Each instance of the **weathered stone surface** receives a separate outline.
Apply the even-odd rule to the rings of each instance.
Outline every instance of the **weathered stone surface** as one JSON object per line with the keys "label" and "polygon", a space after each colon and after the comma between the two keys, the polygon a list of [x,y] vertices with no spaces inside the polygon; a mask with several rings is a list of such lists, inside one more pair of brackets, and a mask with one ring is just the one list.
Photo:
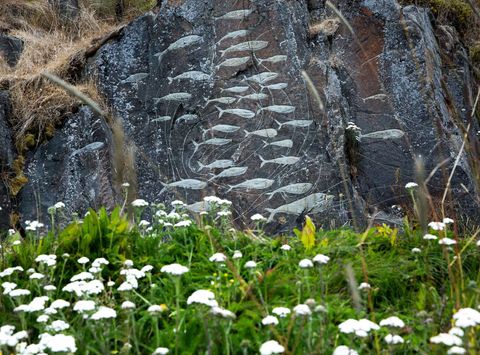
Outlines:
{"label": "weathered stone surface", "polygon": [[[215,194],[233,201],[235,221],[246,222],[253,213],[265,213],[275,231],[287,230],[308,214],[325,223],[336,221],[337,225],[358,220],[377,207],[387,212],[391,205],[407,202],[404,183],[414,180],[414,158],[419,155],[423,156],[428,174],[444,158],[452,158],[431,178],[429,186],[435,199],[441,194],[461,144],[461,132],[452,111],[465,120],[472,106],[471,97],[460,90],[470,84],[464,61],[452,64],[459,75],[451,76],[452,66],[446,68],[427,11],[413,6],[402,8],[393,0],[338,1],[337,6],[351,24],[354,35],[322,1],[274,1],[238,2],[184,0],[165,2],[157,14],[149,13],[137,19],[124,30],[122,36],[102,47],[90,65],[89,74],[95,75],[103,92],[124,124],[125,130],[136,146],[139,196],[153,202],[179,198],[193,205],[207,195]],[[473,184],[471,167],[465,155],[455,173],[452,186],[454,199],[465,208],[478,206],[478,195]],[[344,134],[349,121],[363,130],[355,152],[351,152]],[[302,75],[302,70],[307,73],[320,95],[324,108],[320,108]],[[384,138],[378,131],[396,130],[397,136]],[[244,86],[245,91],[233,92],[228,89]]]}
{"label": "weathered stone surface", "polygon": [[15,66],[18,61],[23,50],[24,45],[22,40],[18,38],[12,36],[6,35],[0,35],[0,55],[4,58],[8,65]]}
{"label": "weathered stone surface", "polygon": [[65,202],[66,208],[64,212],[66,216],[71,216],[72,212],[83,214],[89,207],[98,208],[102,206],[111,207],[115,204],[115,194],[112,182],[112,173],[110,153],[112,139],[110,129],[104,120],[95,115],[87,108],[81,108],[78,113],[72,115],[65,123],[64,127],[56,132],[55,136],[47,143],[27,155],[26,172],[29,182],[21,191],[18,198],[19,202],[19,210],[24,220],[38,219],[44,222],[48,222],[47,208],[60,201]]}
{"label": "weathered stone surface", "polygon": [[11,131],[8,122],[8,116],[10,108],[8,93],[4,91],[0,91],[0,232],[8,228],[9,226],[9,217],[11,210],[11,202],[8,190],[5,184],[11,164],[14,158],[14,151]]}

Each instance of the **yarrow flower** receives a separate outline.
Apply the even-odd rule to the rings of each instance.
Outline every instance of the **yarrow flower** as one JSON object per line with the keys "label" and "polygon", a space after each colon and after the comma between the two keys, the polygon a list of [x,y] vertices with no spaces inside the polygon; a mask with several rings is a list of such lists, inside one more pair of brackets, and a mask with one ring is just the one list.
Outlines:
{"label": "yarrow flower", "polygon": [[[460,328],[473,327],[479,325],[480,325],[480,312],[472,308],[461,308],[463,309],[459,309],[453,316],[454,321],[455,319],[455,326]],[[453,344],[456,345],[460,345],[458,344]]]}
{"label": "yarrow flower", "polygon": [[413,189],[419,186],[418,185],[418,184],[414,182],[408,182],[405,186],[406,189],[408,190]]}
{"label": "yarrow flower", "polygon": [[274,316],[268,315],[262,319],[262,324],[265,325],[274,325],[274,326],[279,324],[279,322],[278,318]]}
{"label": "yarrow flower", "polygon": [[282,354],[285,350],[285,348],[276,341],[274,340],[270,340],[263,343],[260,348],[260,354],[263,355]]}
{"label": "yarrow flower", "polygon": [[358,352],[352,349],[351,349],[344,345],[341,345],[336,348],[335,347],[333,354],[331,355],[358,355]]}
{"label": "yarrow flower", "polygon": [[446,245],[448,246],[456,244],[456,241],[450,238],[445,237],[445,238],[440,239],[439,242],[440,245]]}
{"label": "yarrow flower", "polygon": [[164,347],[160,347],[156,349],[155,350],[152,354],[153,355],[164,355],[169,353],[169,349]]}
{"label": "yarrow flower", "polygon": [[313,261],[319,264],[327,264],[330,259],[328,256],[321,254],[317,254],[313,259]]}
{"label": "yarrow flower", "polygon": [[249,261],[245,263],[245,268],[250,269],[256,268],[257,267],[257,263],[254,261]]}
{"label": "yarrow flower", "polygon": [[161,268],[161,272],[168,273],[166,274],[177,276],[183,275],[185,273],[189,271],[190,270],[186,267],[176,263],[173,264],[167,265],[166,265]]}
{"label": "yarrow flower", "polygon": [[85,257],[82,257],[78,259],[77,262],[82,265],[84,265],[88,263],[89,262],[89,258]]}
{"label": "yarrow flower", "polygon": [[192,222],[193,221],[187,220],[183,220],[185,221],[181,221],[175,224],[174,223],[174,227],[187,227],[191,226]]}
{"label": "yarrow flower", "polygon": [[95,320],[107,319],[116,318],[117,315],[115,310],[111,308],[103,306],[100,306],[97,312],[94,313],[90,318],[90,319]]}
{"label": "yarrow flower", "polygon": [[133,201],[132,201],[131,205],[134,207],[146,207],[150,204],[144,200],[142,199],[137,199]]}
{"label": "yarrow flower", "polygon": [[300,316],[304,316],[311,315],[311,311],[307,304],[299,304],[293,308],[295,315]]}
{"label": "yarrow flower", "polygon": [[371,289],[371,285],[369,283],[363,282],[359,285],[358,289],[361,290],[366,290]]}
{"label": "yarrow flower", "polygon": [[221,253],[214,253],[209,259],[209,261],[214,262],[225,262],[227,258],[225,254]]}
{"label": "yarrow flower", "polygon": [[446,224],[450,224],[454,223],[454,220],[450,218],[443,218],[442,222],[446,225]]}
{"label": "yarrow flower", "polygon": [[348,334],[354,333],[356,335],[360,337],[366,337],[371,330],[377,330],[381,328],[375,323],[367,319],[363,319],[357,320],[353,319],[349,319],[341,323],[338,327],[340,332]]}
{"label": "yarrow flower", "polygon": [[213,306],[215,307],[212,307],[210,313],[216,316],[227,319],[235,319],[236,317],[236,315],[232,312],[230,311],[217,306]]}
{"label": "yarrow flower", "polygon": [[183,201],[179,200],[175,200],[171,202],[171,204],[174,208],[175,207],[185,206],[185,203]]}
{"label": "yarrow flower", "polygon": [[57,256],[52,254],[53,255],[49,255],[41,254],[35,258],[35,261],[38,263],[44,264],[48,266],[53,266],[56,264],[56,260]]}
{"label": "yarrow flower", "polygon": [[162,305],[152,305],[148,307],[147,311],[151,314],[155,315],[156,314],[162,313],[167,309],[166,306]]}
{"label": "yarrow flower", "polygon": [[236,250],[235,250],[233,255],[232,258],[234,259],[238,259],[242,258],[243,254],[240,251]]}
{"label": "yarrow flower", "polygon": [[282,245],[280,249],[284,251],[288,251],[292,249],[291,248],[288,244],[283,244],[285,245]]}
{"label": "yarrow flower", "polygon": [[434,230],[439,231],[444,230],[445,228],[445,224],[442,222],[431,222],[427,225]]}
{"label": "yarrow flower", "polygon": [[57,352],[76,353],[77,349],[73,336],[69,336],[62,334],[51,335],[47,333],[39,334],[40,341],[39,346],[47,349],[53,352]]}
{"label": "yarrow flower", "polygon": [[434,240],[438,239],[438,237],[432,234],[425,234],[423,237],[424,240]]}
{"label": "yarrow flower", "polygon": [[217,307],[218,305],[217,301],[215,300],[215,296],[212,291],[204,290],[197,290],[190,295],[187,300],[187,304],[190,305],[195,303],[200,304],[206,305],[210,307]]}
{"label": "yarrow flower", "polygon": [[302,259],[299,263],[299,267],[302,268],[312,268],[313,266],[313,264],[311,260],[309,259]]}
{"label": "yarrow flower", "polygon": [[450,334],[446,333],[441,333],[436,336],[430,338],[430,342],[436,344],[443,344],[447,346],[451,346],[455,345],[457,346],[461,346],[463,342],[462,339],[455,335]]}
{"label": "yarrow flower", "polygon": [[275,307],[274,309],[273,307],[272,313],[275,314],[281,318],[283,318],[287,317],[287,315],[291,313],[291,310],[289,308],[283,307]]}
{"label": "yarrow flower", "polygon": [[390,316],[392,317],[389,317],[380,321],[379,325],[383,327],[394,327],[401,328],[405,327],[405,323],[399,318],[395,316]]}
{"label": "yarrow flower", "polygon": [[404,339],[401,336],[397,335],[388,334],[388,335],[384,337],[384,340],[387,344],[391,344],[392,345],[404,343]]}
{"label": "yarrow flower", "polygon": [[266,221],[267,219],[267,218],[260,214],[255,214],[250,217],[250,219],[253,221]]}
{"label": "yarrow flower", "polygon": [[136,307],[136,306],[133,302],[129,301],[125,301],[121,304],[121,308],[124,309],[135,309]]}
{"label": "yarrow flower", "polygon": [[62,320],[56,320],[46,327],[47,331],[61,332],[70,328],[70,325],[66,322]]}
{"label": "yarrow flower", "polygon": [[73,310],[78,312],[81,313],[85,312],[92,311],[95,309],[95,302],[91,300],[80,300],[75,303]]}
{"label": "yarrow flower", "polygon": [[414,253],[421,253],[421,249],[419,248],[415,248],[417,247],[413,248],[412,248],[411,252]]}
{"label": "yarrow flower", "polygon": [[466,349],[462,347],[457,346],[453,346],[448,350],[447,354],[458,354],[463,355],[461,354],[466,354]]}

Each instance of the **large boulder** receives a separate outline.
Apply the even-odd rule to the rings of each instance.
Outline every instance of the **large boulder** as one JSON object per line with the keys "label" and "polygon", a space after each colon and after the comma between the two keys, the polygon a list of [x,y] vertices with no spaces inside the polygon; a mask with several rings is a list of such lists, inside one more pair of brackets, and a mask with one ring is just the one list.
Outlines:
{"label": "large boulder", "polygon": [[13,162],[15,152],[14,150],[11,130],[8,121],[8,117],[10,109],[9,97],[7,91],[0,91],[0,233],[9,227],[10,223],[11,201],[8,189],[5,183],[7,181],[12,162]]}
{"label": "large boulder", "polygon": [[112,207],[117,203],[113,180],[113,171],[111,163],[112,135],[111,131],[104,119],[94,114],[90,109],[83,107],[78,112],[69,117],[62,128],[58,130],[52,139],[27,155],[25,174],[29,181],[19,193],[19,211],[23,220],[39,220],[43,222],[48,222],[48,208],[58,202],[62,202],[67,206],[63,212],[68,218],[74,213],[84,214],[89,208]]}
{"label": "large boulder", "polygon": [[[336,5],[348,22],[339,19],[334,11],[321,1],[262,0],[254,2],[240,2],[182,0],[164,2],[158,13],[147,13],[126,27],[119,38],[104,45],[90,63],[88,73],[95,76],[100,89],[122,121],[127,135],[135,143],[139,196],[151,201],[166,201],[179,198],[188,202],[192,210],[204,209],[203,196],[214,194],[232,201],[235,221],[246,223],[255,212],[266,215],[274,231],[288,230],[307,214],[328,225],[359,222],[376,208],[388,212],[392,205],[409,203],[404,185],[415,179],[414,160],[422,155],[427,173],[443,163],[428,183],[435,201],[440,197],[461,146],[461,122],[466,122],[472,106],[471,97],[461,91],[472,83],[464,62],[455,62],[446,67],[427,10],[413,6],[403,8],[394,0],[337,1]],[[453,176],[452,195],[455,205],[473,213],[479,201],[468,156],[463,153]],[[347,126],[354,130],[353,140]],[[455,69],[458,75],[449,75]]]}

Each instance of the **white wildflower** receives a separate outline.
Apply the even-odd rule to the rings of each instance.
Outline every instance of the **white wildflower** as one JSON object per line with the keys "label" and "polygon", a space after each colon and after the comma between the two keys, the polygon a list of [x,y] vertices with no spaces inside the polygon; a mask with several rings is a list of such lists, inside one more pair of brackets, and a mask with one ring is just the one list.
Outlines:
{"label": "white wildflower", "polygon": [[91,300],[80,300],[75,303],[73,310],[81,313],[85,312],[92,311],[95,309],[95,302]]}
{"label": "white wildflower", "polygon": [[445,228],[445,224],[442,222],[431,222],[427,225],[434,230],[439,231],[444,230]]}
{"label": "white wildflower", "polygon": [[250,269],[256,268],[257,267],[257,263],[254,261],[249,261],[245,263],[245,268]]}
{"label": "white wildflower", "polygon": [[302,259],[299,263],[299,267],[302,268],[312,268],[313,266],[313,262],[309,259]]}
{"label": "white wildflower", "polygon": [[321,254],[317,254],[313,259],[313,261],[319,264],[327,264],[329,262],[330,258],[328,256]]}
{"label": "white wildflower", "polygon": [[283,307],[275,307],[274,309],[273,307],[272,313],[275,314],[281,318],[283,318],[287,317],[287,315],[291,313],[291,310],[289,308]]}
{"label": "white wildflower", "polygon": [[287,244],[283,244],[285,245],[282,245],[280,249],[284,251],[288,251],[291,250],[291,246]]}
{"label": "white wildflower", "polygon": [[307,304],[299,304],[293,308],[294,313],[298,316],[302,316],[311,315],[311,311]]}
{"label": "white wildflower", "polygon": [[135,309],[136,307],[136,306],[133,302],[129,301],[125,301],[121,304],[121,308],[124,309]]}
{"label": "white wildflower", "polygon": [[446,333],[441,333],[431,338],[430,337],[430,342],[436,344],[443,344],[447,346],[451,346],[455,345],[457,346],[461,346],[463,342],[462,339],[455,335],[453,335]]}
{"label": "white wildflower", "polygon": [[437,240],[438,238],[438,237],[432,234],[425,234],[423,237],[424,240]]}
{"label": "white wildflower", "polygon": [[456,241],[450,238],[445,237],[445,238],[440,239],[439,242],[440,245],[446,245],[448,246],[453,245],[457,243]]}
{"label": "white wildflower", "polygon": [[159,347],[151,354],[154,355],[164,355],[169,353],[169,349],[164,347]]}
{"label": "white wildflower", "polygon": [[367,290],[371,289],[371,285],[369,283],[363,282],[359,285],[358,289],[361,290]]}
{"label": "white wildflower", "polygon": [[383,327],[394,327],[401,328],[405,327],[405,323],[399,318],[395,316],[390,316],[392,317],[389,317],[380,321],[379,325]]}
{"label": "white wildflower", "polygon": [[187,227],[191,226],[192,222],[193,221],[188,220],[184,220],[174,224],[174,227],[179,228],[183,227]]}
{"label": "white wildflower", "polygon": [[89,262],[89,258],[88,258],[84,256],[84,257],[79,258],[77,261],[79,264],[84,265],[88,263]]}
{"label": "white wildflower", "polygon": [[49,324],[46,328],[47,331],[61,332],[70,328],[70,325],[66,322],[62,320],[55,320],[57,321],[53,321],[50,325]]}
{"label": "white wildflower", "polygon": [[232,312],[230,311],[217,306],[215,306],[211,308],[210,312],[214,315],[218,316],[222,318],[229,319],[235,319],[236,317],[236,315]]}
{"label": "white wildflower", "polygon": [[149,205],[145,200],[141,199],[137,199],[133,201],[132,201],[131,205],[134,207],[145,207]]}
{"label": "white wildflower", "polygon": [[407,190],[416,188],[417,186],[418,188],[418,184],[414,182],[408,182],[405,186],[405,187]]}
{"label": "white wildflower", "polygon": [[243,255],[239,250],[235,250],[233,255],[232,258],[235,259],[239,259],[243,257]]}
{"label": "white wildflower", "polygon": [[274,316],[268,315],[262,319],[262,324],[265,325],[274,325],[274,326],[279,324],[279,322],[278,318]]}
{"label": "white wildflower", "polygon": [[392,345],[404,343],[404,339],[401,336],[397,335],[388,334],[388,335],[384,337],[384,340],[387,344],[391,344]]}
{"label": "white wildflower", "polygon": [[453,346],[448,350],[447,354],[458,354],[463,355],[461,354],[466,354],[466,349],[462,347],[457,346]]}
{"label": "white wildflower", "polygon": [[209,259],[209,261],[214,262],[225,262],[227,258],[225,254],[221,253],[214,253]]}
{"label": "white wildflower", "polygon": [[73,336],[69,336],[62,334],[51,335],[47,333],[39,334],[40,342],[40,347],[46,348],[52,352],[57,352],[76,353],[77,349]]}
{"label": "white wildflower", "polygon": [[261,345],[259,352],[260,351],[260,355],[265,355],[280,354],[284,352],[285,348],[276,341],[274,340],[270,340],[265,342]]}
{"label": "white wildflower", "polygon": [[250,217],[252,221],[266,221],[267,219],[267,218],[260,214],[255,214]]}
{"label": "white wildflower", "polygon": [[333,354],[331,355],[358,355],[358,352],[352,349],[351,349],[344,345],[341,345],[336,348],[335,347]]}
{"label": "white wildflower", "polygon": [[180,276],[189,271],[189,269],[188,268],[177,263],[173,263],[175,264],[166,265],[161,268],[161,272],[169,274],[169,275]]}
{"label": "white wildflower", "polygon": [[115,310],[109,307],[101,306],[100,306],[98,310],[90,317],[90,319],[95,320],[109,319],[116,318],[117,315]]}
{"label": "white wildflower", "polygon": [[203,304],[208,306],[210,307],[214,307],[218,306],[218,304],[213,293],[213,292],[206,290],[197,290],[190,295],[187,300],[187,304],[190,305],[195,303],[199,304]]}

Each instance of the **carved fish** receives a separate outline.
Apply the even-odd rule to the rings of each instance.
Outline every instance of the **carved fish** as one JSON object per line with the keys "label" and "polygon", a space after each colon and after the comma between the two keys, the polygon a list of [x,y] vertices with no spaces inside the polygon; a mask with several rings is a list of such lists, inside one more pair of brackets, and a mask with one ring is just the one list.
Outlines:
{"label": "carved fish", "polygon": [[212,207],[210,203],[206,201],[201,201],[199,202],[198,202],[188,205],[185,206],[186,209],[192,212],[199,213],[205,211],[207,212],[211,210]]}
{"label": "carved fish", "polygon": [[173,77],[167,77],[167,79],[170,85],[174,80],[184,80],[203,81],[208,80],[211,76],[207,74],[200,71],[188,71],[184,73],[183,73],[172,78]]}
{"label": "carved fish", "polygon": [[225,91],[233,93],[242,93],[248,90],[250,88],[247,86],[236,86],[234,87],[233,87],[225,89],[221,89],[222,92]]}
{"label": "carved fish", "polygon": [[287,140],[283,140],[271,142],[270,143],[268,142],[263,141],[264,145],[263,148],[269,146],[269,145],[274,146],[290,148],[294,147],[293,146],[293,141],[290,139],[285,139]]}
{"label": "carved fish", "polygon": [[303,213],[318,213],[323,211],[333,200],[334,196],[321,193],[316,193],[303,198],[288,204],[286,204],[274,209],[269,208],[265,208],[266,211],[271,212],[267,222],[271,222],[277,213],[281,213],[299,215]]}
{"label": "carved fish", "polygon": [[123,82],[121,83],[134,83],[142,80],[149,76],[149,74],[147,73],[137,73],[132,75],[121,81]]}
{"label": "carved fish", "polygon": [[193,154],[195,154],[195,153],[201,145],[207,145],[222,146],[228,144],[232,142],[232,139],[216,138],[213,138],[209,139],[200,143],[193,141],[191,143],[195,146]]}
{"label": "carved fish", "polygon": [[152,122],[165,122],[171,120],[171,116],[161,116],[159,117],[158,117],[152,120]]}
{"label": "carved fish", "polygon": [[227,59],[221,63],[216,66],[217,71],[220,67],[233,67],[243,65],[247,63],[251,58],[250,56],[244,56],[246,57],[233,58]]}
{"label": "carved fish", "polygon": [[240,96],[238,100],[239,103],[242,100],[247,100],[258,101],[266,99],[270,96],[267,95],[262,93],[255,93],[244,96]]}
{"label": "carved fish", "polygon": [[265,90],[263,89],[272,90],[282,90],[288,87],[288,84],[286,83],[276,83],[278,84],[274,84],[266,86],[260,85],[261,91]]}
{"label": "carved fish", "polygon": [[229,185],[229,188],[227,192],[229,192],[234,189],[253,189],[260,190],[268,188],[273,185],[275,181],[270,179],[258,178],[254,178],[256,179],[250,179],[236,185]]}
{"label": "carved fish", "polygon": [[298,162],[300,159],[299,157],[291,156],[282,156],[282,157],[269,160],[265,160],[264,158],[259,155],[260,160],[262,161],[260,165],[260,167],[262,167],[266,164],[270,163],[282,165],[292,165]]}
{"label": "carved fish", "polygon": [[277,134],[277,130],[270,128],[266,129],[257,130],[252,132],[250,132],[246,131],[248,130],[244,130],[245,134],[245,137],[247,137],[251,135],[254,135],[267,138],[272,138],[276,136]]}
{"label": "carved fish", "polygon": [[276,55],[271,57],[262,59],[258,59],[259,63],[261,64],[264,62],[273,63],[277,63],[282,62],[287,60],[287,56],[285,55]]}
{"label": "carved fish", "polygon": [[180,180],[175,182],[169,183],[160,183],[166,188],[176,188],[176,187],[180,188],[198,190],[203,189],[208,186],[206,182],[194,179],[182,179]]}
{"label": "carved fish", "polygon": [[154,104],[156,104],[160,102],[170,101],[179,102],[186,101],[192,98],[192,95],[188,93],[182,92],[178,92],[180,93],[172,93],[164,96],[160,98],[154,98]]}
{"label": "carved fish", "polygon": [[208,131],[216,131],[224,133],[232,133],[237,131],[241,128],[238,126],[222,124],[218,124],[220,125],[216,125],[208,129],[204,129],[203,132],[204,136]]}
{"label": "carved fish", "polygon": [[235,115],[244,118],[253,118],[255,115],[256,114],[252,111],[244,109],[222,109],[216,106],[217,110],[219,110],[219,118],[221,118],[225,113]]}
{"label": "carved fish", "polygon": [[264,107],[262,108],[257,111],[257,114],[263,111],[268,111],[276,113],[286,114],[291,113],[295,111],[295,107],[294,106],[284,105],[272,105],[274,106],[270,106]]}
{"label": "carved fish", "polygon": [[294,183],[296,184],[292,184],[285,186],[281,187],[278,189],[266,194],[269,198],[268,197],[269,201],[275,194],[280,193],[296,194],[299,195],[306,193],[312,188],[313,184],[309,183]]}
{"label": "carved fish", "polygon": [[254,10],[249,9],[245,9],[243,10],[237,10],[229,12],[219,17],[217,17],[217,19],[228,20],[234,20],[243,19],[249,16],[253,11]]}
{"label": "carved fish", "polygon": [[244,37],[248,35],[251,31],[249,30],[238,30],[229,33],[222,37],[222,38],[216,43],[219,44],[223,41],[229,39],[235,39],[240,37]]}
{"label": "carved fish", "polygon": [[310,126],[313,122],[313,120],[293,120],[282,123],[276,120],[273,120],[279,125],[279,129],[281,129],[283,125],[295,127],[300,127],[302,128]]}
{"label": "carved fish", "polygon": [[168,46],[164,51],[155,54],[153,55],[158,57],[159,61],[161,61],[164,55],[168,52],[173,50],[177,50],[195,44],[199,43],[203,41],[203,37],[196,35],[189,35],[179,39],[173,43]]}
{"label": "carved fish", "polygon": [[230,53],[246,51],[257,51],[263,49],[267,47],[269,43],[266,41],[248,41],[246,42],[240,43],[232,46],[224,50],[220,51],[222,58],[225,54]]}
{"label": "carved fish", "polygon": [[205,169],[205,168],[209,169],[226,168],[232,167],[235,164],[233,160],[229,160],[223,159],[225,160],[216,160],[213,162],[207,165],[202,164],[200,161],[198,163],[200,167],[199,171]]}
{"label": "carved fish", "polygon": [[368,138],[373,139],[397,139],[402,138],[405,134],[406,133],[402,131],[397,129],[389,129],[387,130],[377,131],[365,134],[360,134],[360,139]]}
{"label": "carved fish", "polygon": [[234,177],[243,175],[248,169],[248,167],[233,167],[223,171],[209,179],[209,181],[211,181],[215,179],[229,177]]}
{"label": "carved fish", "polygon": [[259,84],[264,84],[268,82],[269,81],[276,79],[279,75],[278,73],[268,72],[262,72],[264,73],[257,74],[247,78],[245,78],[245,80],[250,81],[252,81]]}
{"label": "carved fish", "polygon": [[205,106],[209,104],[210,103],[216,103],[227,104],[231,104],[238,100],[234,97],[219,97],[221,98],[217,98],[209,100],[206,102]]}
{"label": "carved fish", "polygon": [[184,122],[186,123],[190,123],[194,122],[198,120],[199,116],[195,114],[186,114],[177,118],[175,122],[178,123]]}

